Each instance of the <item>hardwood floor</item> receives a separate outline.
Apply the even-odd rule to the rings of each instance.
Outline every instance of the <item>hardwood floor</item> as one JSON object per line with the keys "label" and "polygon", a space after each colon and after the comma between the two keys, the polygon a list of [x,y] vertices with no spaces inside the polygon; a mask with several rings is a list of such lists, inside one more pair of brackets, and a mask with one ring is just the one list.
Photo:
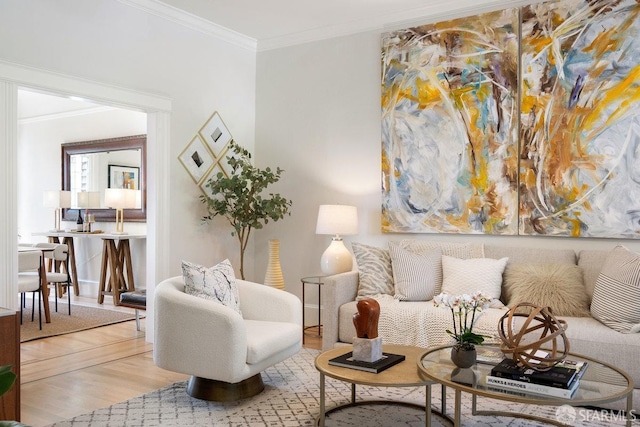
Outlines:
{"label": "hardwood floor", "polygon": [[[177,381],[187,379],[188,376],[160,369],[153,364],[153,346],[145,341],[145,323],[143,318],[140,332],[136,331],[135,321],[131,321],[80,332],[28,342],[21,344],[21,422],[34,427],[42,426],[66,419],[140,395]],[[305,335],[305,347],[321,349],[321,338]],[[75,303],[99,307],[95,300],[81,297],[74,297]],[[104,308],[131,311],[131,309],[116,307],[105,300]]]}

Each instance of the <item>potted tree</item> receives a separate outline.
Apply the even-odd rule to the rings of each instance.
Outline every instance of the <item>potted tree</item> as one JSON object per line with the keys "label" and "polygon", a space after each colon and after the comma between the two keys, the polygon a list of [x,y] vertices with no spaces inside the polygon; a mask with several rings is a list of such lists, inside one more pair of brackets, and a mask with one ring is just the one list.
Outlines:
{"label": "potted tree", "polygon": [[251,154],[232,140],[230,144],[228,162],[232,170],[228,178],[221,172],[205,184],[213,196],[202,195],[201,200],[206,206],[208,214],[202,218],[206,223],[217,216],[224,216],[233,227],[232,236],[237,236],[240,248],[240,276],[244,280],[244,255],[252,229],[260,229],[271,220],[275,222],[290,214],[289,210],[293,202],[276,193],[263,194],[268,186],[279,181],[283,169],[278,167],[275,171],[270,168],[260,169],[251,164]]}

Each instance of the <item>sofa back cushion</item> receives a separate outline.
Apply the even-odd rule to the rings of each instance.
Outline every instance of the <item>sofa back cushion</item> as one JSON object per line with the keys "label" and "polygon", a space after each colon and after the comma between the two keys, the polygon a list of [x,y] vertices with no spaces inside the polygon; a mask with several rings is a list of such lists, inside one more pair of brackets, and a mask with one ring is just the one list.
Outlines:
{"label": "sofa back cushion", "polygon": [[606,259],[610,251],[581,250],[578,255],[578,264],[583,270],[585,289],[589,298],[589,303],[591,302],[597,278],[602,270]]}
{"label": "sofa back cushion", "polygon": [[492,245],[486,244],[484,248],[485,257],[490,258],[499,259],[505,257],[509,258],[508,265],[520,264],[543,263],[558,263],[577,264],[576,255],[573,249],[552,249],[548,247],[541,248],[516,247],[500,245]]}

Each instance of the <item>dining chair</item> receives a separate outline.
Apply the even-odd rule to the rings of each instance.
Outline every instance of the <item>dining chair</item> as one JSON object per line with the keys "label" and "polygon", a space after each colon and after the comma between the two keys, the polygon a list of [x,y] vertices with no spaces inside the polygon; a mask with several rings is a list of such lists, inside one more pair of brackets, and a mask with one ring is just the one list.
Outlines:
{"label": "dining chair", "polygon": [[[71,291],[70,293],[71,279],[69,269],[69,252],[68,245],[64,244],[48,243],[37,243],[35,247],[53,249],[49,251],[43,251],[44,257],[52,261],[50,271],[46,272],[47,283],[53,285],[55,292],[55,310],[58,311],[59,286],[66,289],[68,297],[68,314],[71,315]],[[62,296],[62,289],[60,289],[60,296]]]}
{"label": "dining chair", "polygon": [[39,311],[39,328],[42,329],[41,286],[41,277],[40,273],[41,263],[41,251],[18,252],[18,290],[21,296],[20,307],[20,321],[22,325],[23,309],[26,305],[26,292],[32,292],[32,307],[31,320],[34,321],[34,315],[36,300],[36,292]]}

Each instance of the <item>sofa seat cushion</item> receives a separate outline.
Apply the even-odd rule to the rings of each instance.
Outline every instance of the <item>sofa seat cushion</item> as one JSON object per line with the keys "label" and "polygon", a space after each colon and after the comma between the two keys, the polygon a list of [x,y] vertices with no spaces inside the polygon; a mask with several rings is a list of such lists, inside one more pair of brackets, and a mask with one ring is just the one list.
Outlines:
{"label": "sofa seat cushion", "polygon": [[623,334],[615,331],[591,317],[559,317],[567,322],[566,336],[569,340],[570,352],[595,358],[606,362],[611,365],[621,369],[629,374],[636,385],[640,384],[640,365],[637,360],[640,352],[640,334]]}
{"label": "sofa seat cushion", "polygon": [[247,340],[247,364],[257,364],[274,355],[282,351],[299,343],[301,338],[301,326],[294,323],[261,321],[253,320],[244,320],[246,328]]}

